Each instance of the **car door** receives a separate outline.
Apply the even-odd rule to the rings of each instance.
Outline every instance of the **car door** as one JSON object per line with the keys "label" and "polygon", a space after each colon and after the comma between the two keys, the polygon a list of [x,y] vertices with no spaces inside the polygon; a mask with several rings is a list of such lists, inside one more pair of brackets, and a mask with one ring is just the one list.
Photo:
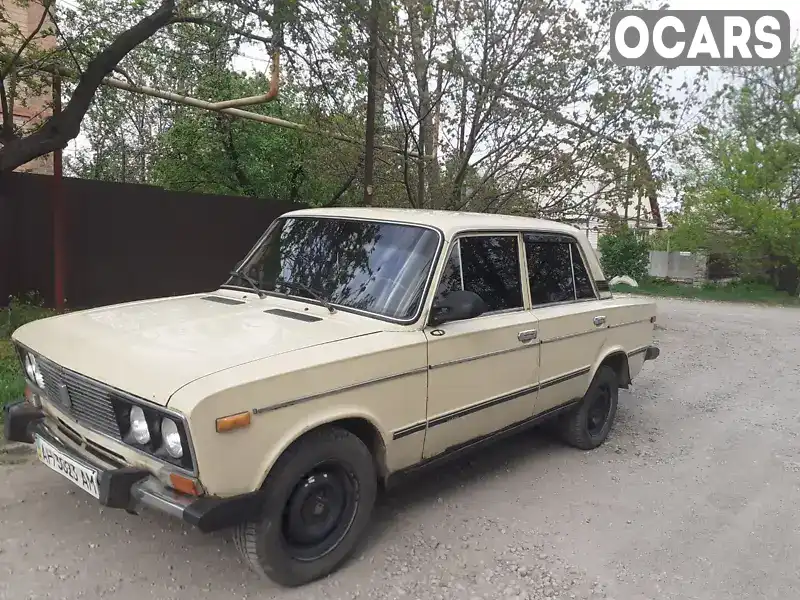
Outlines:
{"label": "car door", "polygon": [[570,235],[531,232],[523,234],[532,310],[538,321],[539,337],[541,346],[539,391],[534,408],[534,415],[551,410],[574,399],[582,397],[588,387],[591,367],[605,344],[607,335],[606,318],[586,266],[586,262],[577,240]]}
{"label": "car door", "polygon": [[527,284],[524,272],[520,233],[472,233],[459,236],[453,244],[436,290],[436,297],[441,298],[452,290],[466,290],[478,293],[490,309],[479,317],[427,327],[429,373],[428,386],[428,421],[423,454],[427,458],[494,432],[513,423],[529,418],[534,405],[539,357],[535,316],[526,308]]}

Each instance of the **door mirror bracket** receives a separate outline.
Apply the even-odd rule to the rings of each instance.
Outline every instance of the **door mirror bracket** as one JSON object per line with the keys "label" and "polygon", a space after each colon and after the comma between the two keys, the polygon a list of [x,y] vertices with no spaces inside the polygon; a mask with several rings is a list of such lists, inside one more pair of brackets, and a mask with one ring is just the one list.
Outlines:
{"label": "door mirror bracket", "polygon": [[431,311],[428,323],[431,326],[438,326],[444,323],[448,322],[468,319],[477,317],[487,312],[488,308],[482,298],[473,292],[464,290],[457,290],[447,294],[446,296],[434,304]]}

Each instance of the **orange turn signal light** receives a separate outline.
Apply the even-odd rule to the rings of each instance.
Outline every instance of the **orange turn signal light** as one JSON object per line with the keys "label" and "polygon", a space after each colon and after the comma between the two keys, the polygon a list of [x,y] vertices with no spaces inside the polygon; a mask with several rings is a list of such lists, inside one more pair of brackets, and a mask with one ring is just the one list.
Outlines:
{"label": "orange turn signal light", "polygon": [[250,425],[251,421],[251,413],[248,411],[216,419],[216,431],[219,433],[231,431],[237,429],[244,428]]}
{"label": "orange turn signal light", "polygon": [[173,489],[184,494],[195,496],[200,496],[199,491],[194,480],[176,473],[170,473],[170,482]]}

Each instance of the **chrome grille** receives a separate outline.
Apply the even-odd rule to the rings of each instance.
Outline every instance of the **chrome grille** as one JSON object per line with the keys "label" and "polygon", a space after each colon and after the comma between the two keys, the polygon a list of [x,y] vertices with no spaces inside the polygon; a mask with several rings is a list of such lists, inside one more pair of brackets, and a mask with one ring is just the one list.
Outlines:
{"label": "chrome grille", "polygon": [[121,440],[121,435],[119,427],[111,400],[111,392],[107,387],[91,379],[63,367],[43,358],[37,358],[45,383],[45,391],[50,401],[73,417],[79,423],[93,430]]}

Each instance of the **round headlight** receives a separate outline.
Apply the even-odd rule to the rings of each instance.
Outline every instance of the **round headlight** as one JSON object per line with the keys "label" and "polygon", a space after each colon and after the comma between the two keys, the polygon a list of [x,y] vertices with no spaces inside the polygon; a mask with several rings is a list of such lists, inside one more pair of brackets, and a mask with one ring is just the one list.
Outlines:
{"label": "round headlight", "polygon": [[139,444],[143,445],[150,442],[151,436],[147,422],[142,408],[135,406],[130,409],[130,427],[133,438]]}
{"label": "round headlight", "polygon": [[30,354],[25,354],[24,361],[24,367],[26,375],[30,381],[35,381],[36,379],[34,361],[34,357]]}
{"label": "round headlight", "polygon": [[41,389],[45,389],[45,382],[41,370],[37,361],[35,357],[31,355],[31,360],[33,367],[34,377],[33,379],[37,385]]}
{"label": "round headlight", "polygon": [[179,459],[183,457],[183,450],[181,438],[177,425],[172,419],[164,418],[161,425],[161,431],[164,447],[167,452],[172,458]]}

